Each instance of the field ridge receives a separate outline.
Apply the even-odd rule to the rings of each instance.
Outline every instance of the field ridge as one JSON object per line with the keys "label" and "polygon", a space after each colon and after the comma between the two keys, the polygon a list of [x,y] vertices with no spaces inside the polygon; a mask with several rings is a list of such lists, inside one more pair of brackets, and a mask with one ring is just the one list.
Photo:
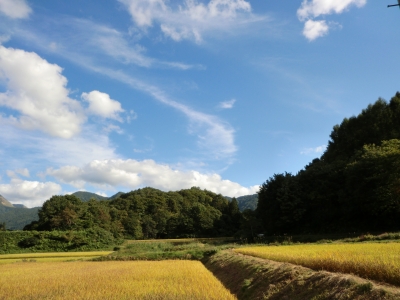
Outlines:
{"label": "field ridge", "polygon": [[234,294],[240,299],[268,299],[275,300],[280,299],[284,300],[323,299],[363,299],[367,300],[371,299],[400,299],[400,288],[388,285],[384,285],[349,274],[335,273],[324,271],[314,271],[308,268],[288,263],[282,263],[260,258],[253,257],[233,252],[232,250],[223,250],[212,256],[203,259],[204,265]]}

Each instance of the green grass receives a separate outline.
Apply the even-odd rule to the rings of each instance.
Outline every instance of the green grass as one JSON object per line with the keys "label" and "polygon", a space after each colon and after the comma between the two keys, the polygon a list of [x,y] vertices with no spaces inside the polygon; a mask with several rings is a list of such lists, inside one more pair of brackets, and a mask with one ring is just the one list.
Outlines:
{"label": "green grass", "polygon": [[116,248],[116,251],[109,255],[100,257],[94,260],[154,260],[177,259],[181,259],[200,260],[206,256],[212,255],[220,250],[225,249],[232,248],[236,246],[230,238],[220,238],[216,239],[180,239],[158,240],[142,240],[134,241],[130,240],[125,242],[122,246]]}

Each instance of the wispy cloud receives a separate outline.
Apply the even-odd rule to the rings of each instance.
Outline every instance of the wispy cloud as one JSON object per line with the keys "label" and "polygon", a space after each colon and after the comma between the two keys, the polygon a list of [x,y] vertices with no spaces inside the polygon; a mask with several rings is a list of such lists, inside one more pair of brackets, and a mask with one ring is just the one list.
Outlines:
{"label": "wispy cloud", "polygon": [[327,146],[326,145],[322,145],[314,148],[306,148],[301,151],[300,154],[304,155],[317,154],[321,154],[325,151]]}
{"label": "wispy cloud", "polygon": [[234,105],[236,101],[236,99],[230,99],[232,100],[224,101],[219,103],[218,108],[223,109],[229,109],[233,108]]}
{"label": "wispy cloud", "polygon": [[[56,20],[50,18],[46,20],[47,26],[51,26],[53,30],[47,32],[47,36],[40,36],[34,28],[24,29],[19,28],[15,33],[23,35],[25,39],[36,40],[40,40],[44,46],[56,53],[60,51],[66,51],[70,50],[77,51],[84,55],[92,57],[92,59],[104,57],[104,56],[112,58],[120,63],[127,65],[131,64],[145,68],[167,68],[180,70],[184,71],[193,69],[198,70],[202,70],[206,68],[200,64],[189,64],[184,62],[174,61],[166,61],[150,57],[147,53],[146,48],[139,44],[137,39],[130,37],[128,33],[124,33],[108,26],[85,19],[66,17],[62,16]],[[59,32],[63,32],[62,36]],[[79,34],[74,33],[79,32]]]}
{"label": "wispy cloud", "polygon": [[143,82],[121,71],[117,71],[93,66],[85,65],[94,71],[118,80],[125,83],[134,88],[142,91],[150,95],[156,100],[177,110],[184,114],[189,119],[191,131],[197,134],[198,140],[198,145],[207,152],[212,154],[217,159],[230,157],[238,150],[234,142],[234,129],[227,123],[214,116],[200,112],[194,110],[188,106],[171,99],[163,91],[156,87]]}
{"label": "wispy cloud", "polygon": [[179,41],[187,39],[201,44],[204,35],[211,34],[218,32],[227,32],[231,33],[235,32],[237,28],[245,27],[247,24],[266,20],[266,16],[257,16],[251,13],[251,7],[250,3],[244,0],[211,0],[206,4],[193,0],[180,1],[179,4],[174,3],[175,5],[164,0],[118,0],[125,5],[131,16],[136,26],[145,30],[156,23],[163,34],[175,41]]}

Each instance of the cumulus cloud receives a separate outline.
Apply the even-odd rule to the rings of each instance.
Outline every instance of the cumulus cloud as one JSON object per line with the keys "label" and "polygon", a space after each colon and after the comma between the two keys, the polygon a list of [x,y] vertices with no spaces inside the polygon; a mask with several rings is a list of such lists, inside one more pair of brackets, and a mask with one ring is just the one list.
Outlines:
{"label": "cumulus cloud", "polygon": [[26,18],[31,14],[32,10],[26,2],[25,0],[0,0],[0,12],[4,14],[10,18],[15,19]]}
{"label": "cumulus cloud", "polygon": [[95,160],[88,164],[82,167],[72,166],[65,166],[58,169],[49,168],[46,172],[47,175],[53,176],[62,182],[70,184],[78,188],[83,188],[87,184],[99,187],[113,189],[120,187],[135,189],[142,187],[149,186],[167,191],[184,189],[196,186],[227,196],[236,197],[244,195],[253,194],[258,191],[259,186],[254,186],[246,188],[237,183],[227,180],[223,180],[219,174],[205,174],[195,171],[183,171],[174,169],[167,165],[159,164],[152,160],[147,160],[139,161],[130,159],[126,160],[118,159],[116,160]]}
{"label": "cumulus cloud", "polygon": [[0,46],[0,81],[6,82],[7,90],[5,93],[0,93],[0,106],[4,106],[12,109],[20,113],[16,116],[10,116],[8,121],[24,129],[33,130],[40,130],[54,136],[64,138],[70,138],[80,132],[81,126],[85,119],[80,103],[68,97],[69,91],[66,87],[67,83],[67,79],[61,74],[62,70],[58,65],[51,64],[37,55],[36,53]]}
{"label": "cumulus cloud", "polygon": [[221,102],[218,106],[219,108],[224,109],[229,109],[233,108],[234,105],[236,101],[235,99],[232,99],[227,101]]}
{"label": "cumulus cloud", "polygon": [[251,13],[251,7],[250,3],[244,0],[211,0],[206,4],[192,0],[186,0],[175,6],[169,5],[167,1],[163,0],[118,0],[126,6],[134,22],[138,27],[145,28],[152,26],[154,23],[158,23],[164,35],[176,41],[180,41],[184,39],[190,39],[194,40],[199,44],[202,40],[202,36],[205,32],[226,31],[230,31],[234,27],[254,20],[255,18]]}
{"label": "cumulus cloud", "polygon": [[12,179],[9,184],[0,184],[0,194],[2,195],[12,203],[17,204],[23,204],[29,207],[41,206],[43,202],[47,200],[52,196],[60,193],[62,189],[60,185],[56,183],[52,182],[48,182],[28,181],[16,179]]}
{"label": "cumulus cloud", "polygon": [[322,145],[314,148],[306,148],[301,151],[300,154],[306,155],[311,154],[321,154],[325,151],[327,146],[326,145]]}
{"label": "cumulus cloud", "polygon": [[120,102],[117,101],[110,98],[108,94],[97,91],[93,91],[89,93],[82,93],[81,97],[89,103],[88,112],[91,114],[100,116],[104,118],[108,118],[117,120],[122,121],[121,116],[120,118],[119,113],[124,112],[121,106]]}
{"label": "cumulus cloud", "polygon": [[308,40],[312,41],[319,37],[321,37],[327,34],[329,30],[329,27],[323,19],[323,21],[319,21],[307,20],[305,23],[304,27],[303,34]]}
{"label": "cumulus cloud", "polygon": [[327,34],[329,30],[329,26],[326,21],[322,20],[315,21],[314,19],[321,16],[333,14],[340,14],[348,10],[351,6],[362,7],[366,4],[367,0],[337,0],[333,1],[329,0],[303,0],[301,7],[297,11],[297,15],[300,21],[305,22],[304,27],[303,34],[307,39],[311,41],[319,37],[323,36]]}

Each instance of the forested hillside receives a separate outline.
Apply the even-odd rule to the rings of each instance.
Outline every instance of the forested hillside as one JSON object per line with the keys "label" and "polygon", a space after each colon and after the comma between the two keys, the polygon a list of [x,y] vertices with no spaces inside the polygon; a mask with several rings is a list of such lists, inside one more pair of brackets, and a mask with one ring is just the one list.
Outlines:
{"label": "forested hillside", "polygon": [[126,193],[115,199],[106,201],[98,201],[94,199],[84,202],[74,195],[54,196],[44,203],[43,207],[39,210],[39,219],[24,228],[27,230],[37,230],[41,231],[54,230],[81,230],[101,228],[110,232],[116,237],[122,236],[135,239],[146,238],[187,237],[200,237],[231,236],[239,230],[241,215],[236,200],[229,201],[221,195],[194,187],[190,189],[173,192],[164,192],[151,188],[145,188]]}
{"label": "forested hillside", "polygon": [[327,149],[320,159],[315,159],[296,175],[286,173],[276,174],[267,180],[260,189],[257,213],[261,225],[258,229],[270,234],[299,233],[370,231],[383,231],[400,230],[400,92],[388,102],[380,99],[362,111],[359,115],[344,119],[341,124],[333,127]]}

